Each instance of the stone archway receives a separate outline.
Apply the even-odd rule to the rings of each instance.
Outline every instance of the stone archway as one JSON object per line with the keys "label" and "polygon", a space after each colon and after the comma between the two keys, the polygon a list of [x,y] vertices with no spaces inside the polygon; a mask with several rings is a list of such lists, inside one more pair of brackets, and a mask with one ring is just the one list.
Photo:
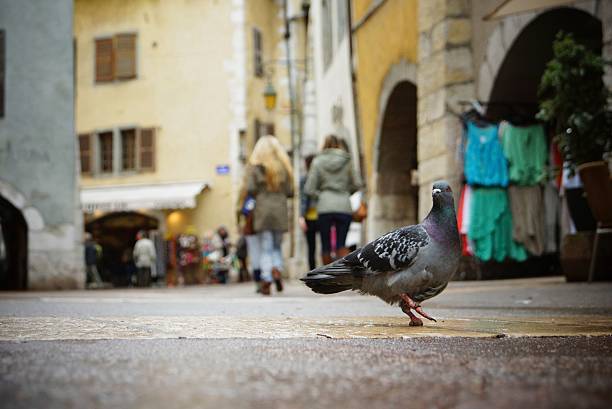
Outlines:
{"label": "stone archway", "polygon": [[[534,43],[530,44],[523,44],[522,47],[534,49],[543,44],[545,39],[551,45],[550,32],[555,34],[560,29],[570,32],[584,31],[585,27],[580,27],[581,23],[592,27],[592,20],[597,20],[596,15],[598,9],[596,1],[582,1],[570,5],[573,7],[561,7],[539,13],[533,12],[507,17],[498,23],[488,39],[483,61],[480,65],[479,70],[477,89],[477,98],[482,101],[490,101],[495,98],[494,87],[502,82],[498,80],[503,66],[509,67],[508,55],[519,41],[527,37]],[[547,56],[535,52],[534,57],[539,61]],[[535,32],[539,31],[540,35],[529,33],[528,27],[532,28]],[[522,65],[528,67],[532,65],[527,58]],[[528,55],[534,54],[527,50],[523,50]],[[572,21],[572,16],[576,16],[577,20]],[[546,60],[550,60],[551,52]],[[541,66],[541,61],[537,65]],[[506,85],[511,85],[510,81]]]}
{"label": "stone archway", "polygon": [[370,216],[368,220],[368,238],[376,237],[397,227],[418,222],[418,186],[413,184],[413,171],[417,169],[417,89],[415,83],[415,66],[403,62],[393,67],[384,82],[381,94],[378,133],[375,146],[370,200]]}

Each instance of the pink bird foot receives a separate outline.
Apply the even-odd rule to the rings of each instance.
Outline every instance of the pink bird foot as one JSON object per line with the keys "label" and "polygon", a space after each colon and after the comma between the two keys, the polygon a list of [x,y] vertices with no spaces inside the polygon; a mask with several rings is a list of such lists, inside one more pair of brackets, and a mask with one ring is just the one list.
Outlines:
{"label": "pink bird foot", "polygon": [[434,318],[430,316],[422,310],[421,306],[415,302],[406,294],[402,294],[400,297],[402,301],[400,302],[400,306],[403,312],[407,314],[410,318],[410,326],[422,326],[423,324],[422,320],[415,315],[411,310],[413,310],[424,318],[432,321],[437,322]]}

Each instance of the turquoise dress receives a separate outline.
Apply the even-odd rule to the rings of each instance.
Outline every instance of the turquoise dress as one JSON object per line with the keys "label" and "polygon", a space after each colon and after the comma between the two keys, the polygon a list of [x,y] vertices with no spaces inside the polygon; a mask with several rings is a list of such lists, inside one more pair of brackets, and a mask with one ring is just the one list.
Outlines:
{"label": "turquoise dress", "polygon": [[472,122],[468,122],[467,127],[467,143],[464,161],[464,172],[468,184],[479,186],[497,186],[504,187],[508,186],[508,165],[500,142],[498,136],[498,125],[489,125],[485,127],[480,127]]}
{"label": "turquoise dress", "polygon": [[510,209],[507,191],[501,188],[474,188],[472,192],[471,205],[472,218],[469,226],[468,237],[472,243],[472,248],[475,256],[484,261],[494,260],[500,262],[508,258],[518,261],[523,261],[527,259],[527,252],[523,246],[513,240],[512,214]]}

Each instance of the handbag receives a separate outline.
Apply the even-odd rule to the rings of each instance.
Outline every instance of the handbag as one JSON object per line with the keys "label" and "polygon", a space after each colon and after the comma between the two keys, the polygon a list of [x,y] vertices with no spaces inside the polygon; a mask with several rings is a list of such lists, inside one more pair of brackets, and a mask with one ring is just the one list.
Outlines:
{"label": "handbag", "polygon": [[358,209],[353,212],[352,216],[352,220],[355,222],[361,222],[365,219],[367,218],[367,204],[363,201],[361,201],[359,206]]}
{"label": "handbag", "polygon": [[254,210],[255,206],[255,199],[253,196],[249,195],[245,198],[241,211],[242,215],[248,216]]}
{"label": "handbag", "polygon": [[254,225],[253,218],[254,220],[254,210],[256,202],[254,196],[249,195],[244,199],[243,205],[241,209],[241,213],[245,216],[245,222],[242,233],[245,235],[251,235],[255,234]]}

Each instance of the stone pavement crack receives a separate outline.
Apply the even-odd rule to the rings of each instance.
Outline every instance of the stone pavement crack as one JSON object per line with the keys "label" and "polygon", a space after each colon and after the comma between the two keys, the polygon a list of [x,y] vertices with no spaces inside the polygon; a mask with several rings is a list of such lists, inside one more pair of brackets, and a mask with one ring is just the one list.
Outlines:
{"label": "stone pavement crack", "polygon": [[292,338],[314,338],[321,337],[337,339],[364,338],[466,337],[483,338],[505,336],[516,337],[537,336],[549,336],[612,335],[612,316],[593,316],[549,317],[533,316],[510,318],[443,318],[438,322],[419,327],[409,327],[406,319],[402,317],[328,317],[320,318],[286,317],[191,316],[61,317],[0,317],[0,341],[134,339],[160,339],[183,338],[213,339],[228,338],[269,339]]}

